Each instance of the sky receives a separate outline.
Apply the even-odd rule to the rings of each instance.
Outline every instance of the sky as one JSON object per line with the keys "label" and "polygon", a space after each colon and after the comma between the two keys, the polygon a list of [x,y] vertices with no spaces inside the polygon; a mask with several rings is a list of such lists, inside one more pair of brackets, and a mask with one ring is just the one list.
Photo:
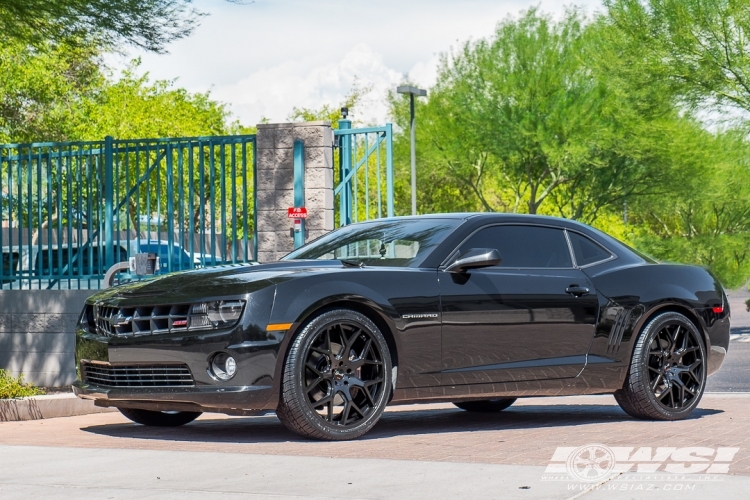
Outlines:
{"label": "sky", "polygon": [[499,21],[534,6],[559,17],[567,6],[576,5],[590,14],[601,8],[601,0],[577,0],[572,3],[552,0],[276,0],[247,0],[241,5],[223,0],[193,0],[197,9],[208,14],[192,35],[169,45],[167,54],[144,53],[130,48],[124,55],[111,56],[107,62],[116,72],[134,58],[141,57],[141,70],[149,72],[153,79],[176,80],[176,85],[192,92],[210,91],[212,98],[227,104],[235,119],[246,125],[255,125],[265,118],[273,122],[287,122],[293,107],[320,108],[323,104],[338,105],[350,91],[355,81],[362,87],[371,87],[360,108],[350,117],[359,123],[382,124],[389,118],[384,96],[405,79],[426,89],[435,83],[440,56],[467,41],[490,37]]}

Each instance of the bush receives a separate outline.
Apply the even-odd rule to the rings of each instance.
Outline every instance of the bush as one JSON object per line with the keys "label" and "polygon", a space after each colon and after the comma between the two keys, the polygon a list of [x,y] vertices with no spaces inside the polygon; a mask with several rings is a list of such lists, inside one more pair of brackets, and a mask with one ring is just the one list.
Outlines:
{"label": "bush", "polygon": [[3,369],[0,369],[0,399],[6,399],[26,397],[44,394],[43,390],[30,384],[23,384],[23,376],[14,377],[7,371]]}

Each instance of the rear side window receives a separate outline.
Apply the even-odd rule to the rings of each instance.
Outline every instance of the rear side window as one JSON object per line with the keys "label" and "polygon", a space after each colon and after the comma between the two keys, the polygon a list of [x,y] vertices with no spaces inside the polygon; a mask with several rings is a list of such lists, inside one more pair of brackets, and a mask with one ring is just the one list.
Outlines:
{"label": "rear side window", "polygon": [[585,266],[606,260],[612,257],[611,253],[598,244],[586,237],[574,232],[568,232],[575,257],[576,262],[578,266]]}
{"label": "rear side window", "polygon": [[563,230],[545,227],[516,225],[498,225],[483,228],[470,237],[461,247],[459,251],[463,254],[473,248],[495,248],[500,252],[502,259],[500,267],[521,268],[572,268],[572,261],[568,245]]}

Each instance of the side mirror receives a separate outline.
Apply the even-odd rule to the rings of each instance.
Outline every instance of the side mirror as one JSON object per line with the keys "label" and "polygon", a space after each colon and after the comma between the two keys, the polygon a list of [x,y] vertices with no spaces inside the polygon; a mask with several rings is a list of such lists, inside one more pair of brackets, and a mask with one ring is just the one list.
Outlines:
{"label": "side mirror", "polygon": [[445,272],[462,273],[469,269],[473,269],[487,267],[495,266],[500,264],[502,260],[500,253],[497,249],[483,248],[475,248],[469,250],[457,258],[453,263],[446,267]]}

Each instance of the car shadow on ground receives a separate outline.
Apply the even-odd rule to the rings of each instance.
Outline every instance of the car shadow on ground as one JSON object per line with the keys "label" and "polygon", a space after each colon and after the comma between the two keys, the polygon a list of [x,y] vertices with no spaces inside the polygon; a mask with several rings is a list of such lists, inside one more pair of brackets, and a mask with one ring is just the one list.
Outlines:
{"label": "car shadow on ground", "polygon": [[[398,410],[386,412],[374,429],[360,439],[374,440],[406,435],[415,435],[506,430],[529,430],[552,427],[566,427],[634,420],[615,405],[519,405],[498,413],[472,413],[457,409]],[[241,417],[214,419],[204,417],[182,427],[174,428],[145,427],[137,424],[114,424],[83,427],[83,431],[112,437],[140,439],[222,443],[273,443],[305,440],[286,429],[274,414],[255,417]],[[720,410],[698,408],[688,419],[698,419],[723,412]]]}

